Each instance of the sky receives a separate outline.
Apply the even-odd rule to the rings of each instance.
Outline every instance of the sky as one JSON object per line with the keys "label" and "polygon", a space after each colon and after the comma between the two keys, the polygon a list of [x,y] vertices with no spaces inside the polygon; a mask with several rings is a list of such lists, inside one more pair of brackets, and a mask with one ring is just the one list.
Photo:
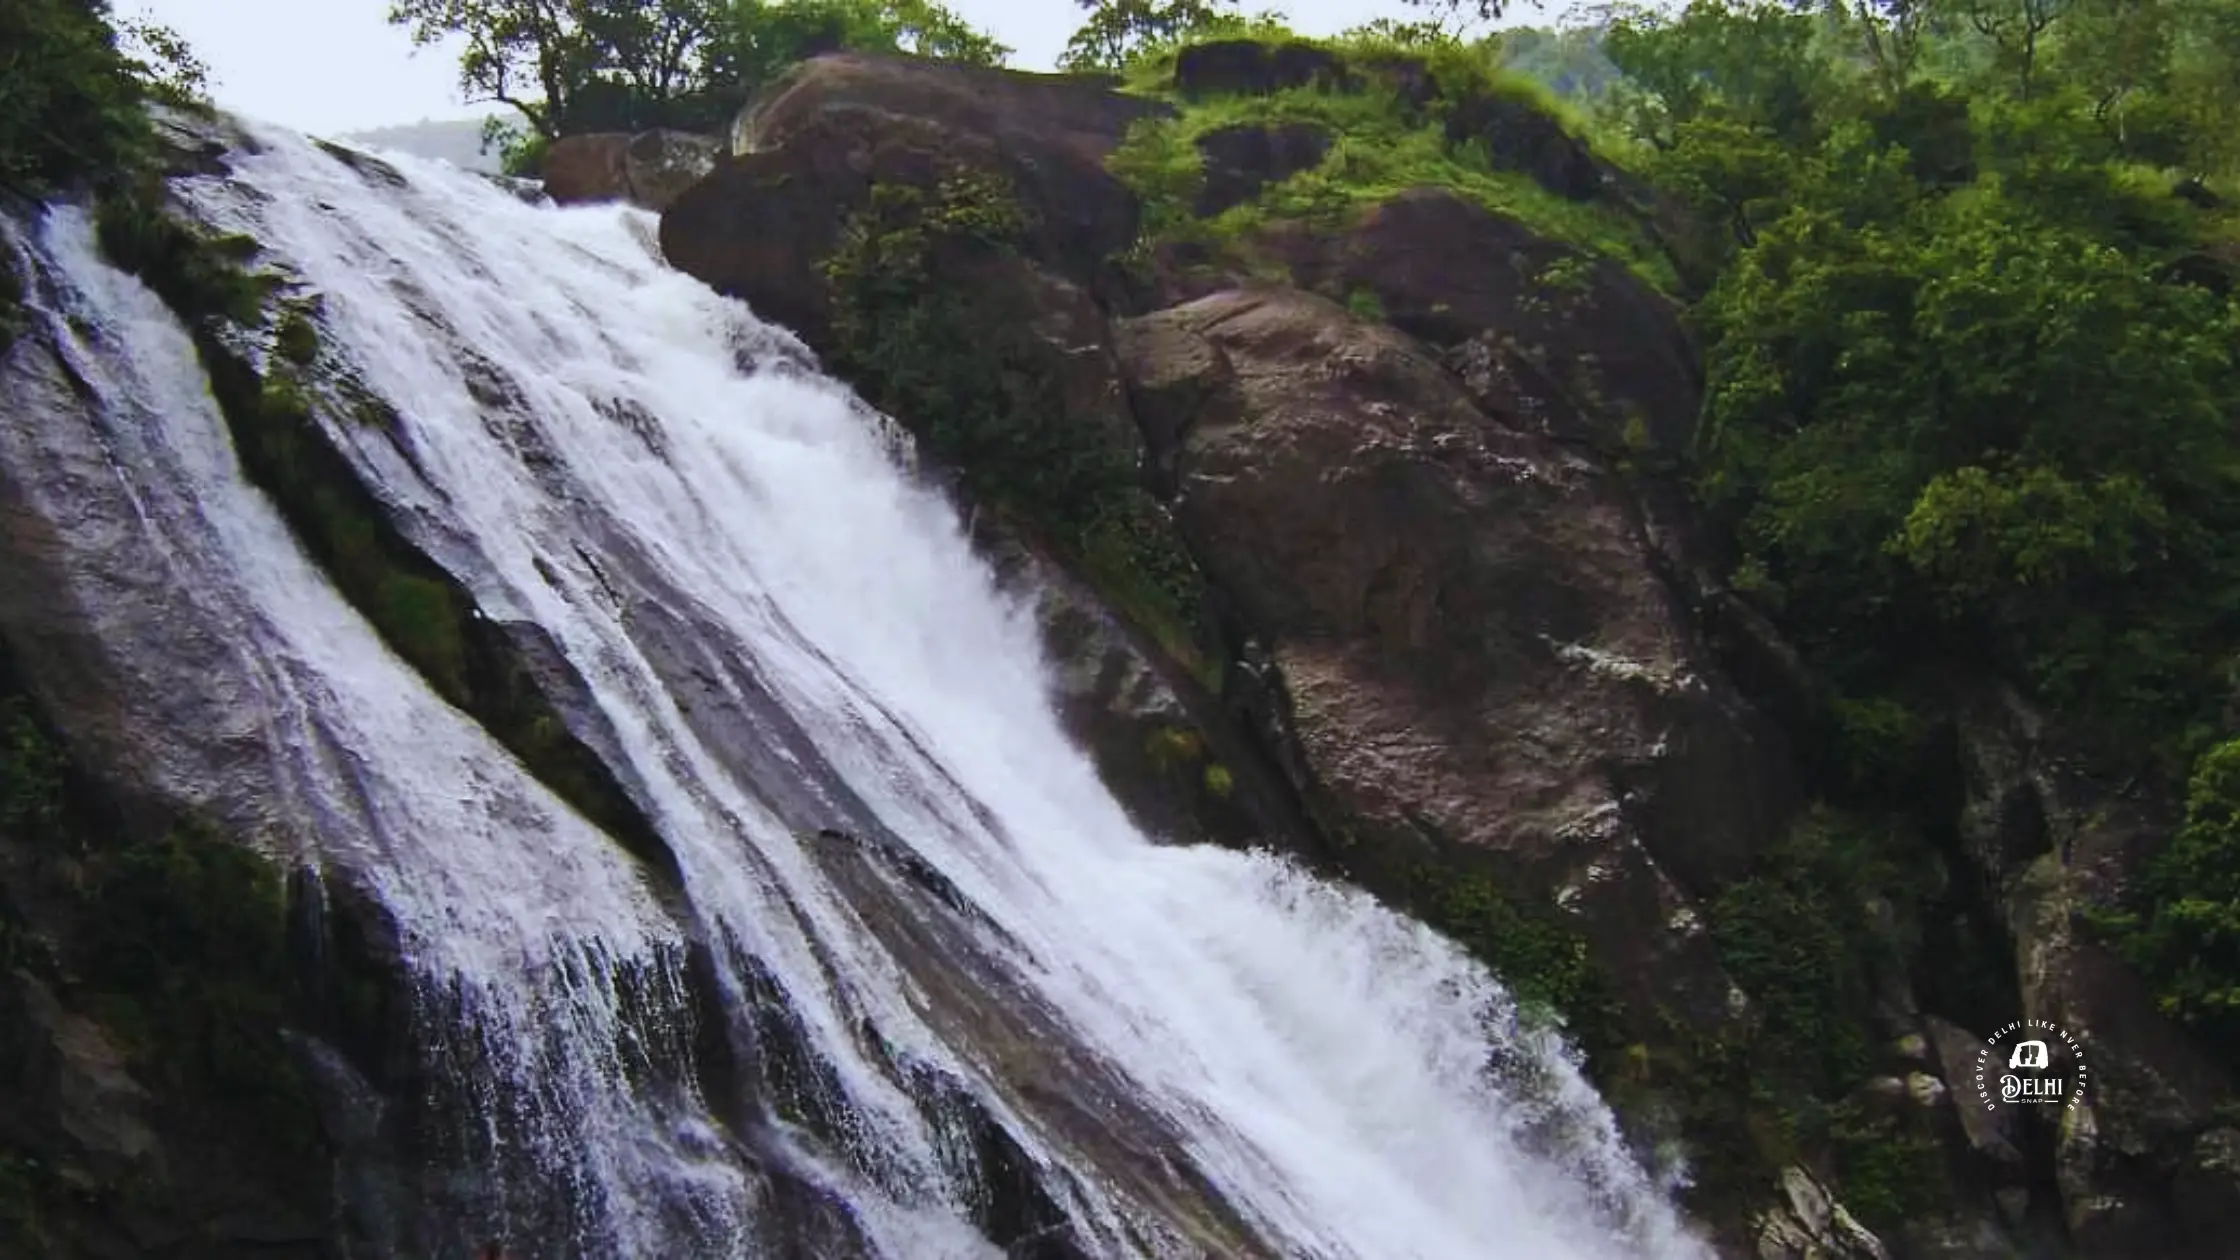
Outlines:
{"label": "sky", "polygon": [[[440,48],[415,49],[405,31],[386,24],[387,0],[118,0],[114,7],[122,14],[144,13],[180,32],[212,70],[213,94],[221,106],[247,116],[319,134],[333,134],[432,119],[460,118],[485,112],[460,102],[452,53]],[[1048,69],[1083,15],[1073,0],[948,0],[949,7],[1016,50],[1010,64],[1023,69]],[[1406,15],[1402,0],[1300,0],[1248,3],[1246,9],[1278,8],[1302,34],[1332,34],[1378,17]]]}

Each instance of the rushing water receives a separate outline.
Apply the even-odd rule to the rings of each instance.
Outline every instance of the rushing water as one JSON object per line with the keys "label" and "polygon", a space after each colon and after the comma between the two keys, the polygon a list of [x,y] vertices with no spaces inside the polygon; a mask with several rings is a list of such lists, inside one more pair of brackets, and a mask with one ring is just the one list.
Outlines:
{"label": "rushing water", "polygon": [[[369,887],[397,920],[420,996],[418,1043],[447,1092],[454,1180],[393,1243],[416,1250],[501,1231],[535,1256],[681,1257],[819,1253],[778,1220],[772,1169],[843,1202],[859,1247],[900,1260],[1004,1254],[986,1236],[997,1151],[1012,1150],[1080,1253],[1405,1258],[1701,1256],[1552,1036],[1523,1027],[1497,984],[1436,935],[1266,856],[1154,844],[1135,830],[1057,722],[1030,609],[1000,592],[942,500],[912,482],[893,436],[779,332],[658,261],[650,216],[624,208],[540,208],[445,166],[347,163],[288,133],[259,132],[225,177],[180,185],[200,218],[251,235],[318,300],[325,343],[399,418],[395,426],[326,421],[396,520],[471,590],[486,617],[540,626],[583,681],[630,791],[675,857],[682,887],[667,890],[414,678],[302,555],[278,515],[242,477],[186,334],[147,291],[99,261],[82,213],[51,211],[37,232],[52,337],[96,399],[100,441],[190,619],[218,627],[247,694],[226,701],[272,767],[273,813],[310,833],[317,863]],[[694,984],[766,1065],[727,1099],[691,1069]],[[796,1067],[775,1099],[768,1065],[790,1039]]]}

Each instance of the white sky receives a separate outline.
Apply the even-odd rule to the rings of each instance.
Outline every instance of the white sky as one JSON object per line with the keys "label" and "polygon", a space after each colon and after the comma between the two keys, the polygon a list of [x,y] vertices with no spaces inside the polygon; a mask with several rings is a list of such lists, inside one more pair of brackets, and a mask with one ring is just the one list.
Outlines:
{"label": "white sky", "polygon": [[[181,32],[212,71],[214,95],[220,105],[242,114],[312,132],[332,133],[480,113],[460,103],[452,54],[442,48],[414,49],[404,30],[386,25],[387,0],[118,0],[114,7],[122,14],[145,13]],[[949,7],[1016,50],[1010,64],[1023,69],[1049,69],[1083,14],[1072,0],[947,0]],[[1289,14],[1290,25],[1306,34],[1331,34],[1378,17],[1408,15],[1402,0],[1292,0],[1288,3],[1246,0],[1245,9],[1277,8]],[[1532,20],[1522,5],[1516,19]]]}

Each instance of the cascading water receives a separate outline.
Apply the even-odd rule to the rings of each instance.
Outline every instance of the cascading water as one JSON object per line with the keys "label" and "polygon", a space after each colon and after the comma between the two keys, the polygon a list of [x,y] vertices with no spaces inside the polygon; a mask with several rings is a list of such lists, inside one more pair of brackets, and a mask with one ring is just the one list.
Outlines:
{"label": "cascading water", "polygon": [[[585,684],[621,780],[676,861],[673,875],[651,872],[563,806],[476,725],[432,694],[323,579],[237,464],[188,337],[152,295],[99,260],[82,213],[50,211],[35,236],[47,332],[97,402],[100,442],[180,596],[240,668],[228,737],[256,743],[279,793],[264,809],[310,839],[311,859],[368,887],[395,920],[419,996],[417,1043],[449,1093],[454,1181],[406,1188],[394,1249],[427,1252],[500,1231],[537,1257],[823,1254],[778,1221],[775,1171],[844,1204],[852,1246],[901,1259],[1005,1254],[989,1241],[998,1182],[1029,1181],[1051,1220],[1011,1213],[1006,1246],[1059,1238],[1078,1253],[1326,1258],[1700,1256],[1552,1035],[1526,1026],[1492,980],[1434,934],[1265,856],[1156,845],[1138,833],[1059,728],[1030,610],[1000,593],[945,503],[910,481],[878,419],[813,371],[791,339],[660,263],[641,211],[540,208],[445,166],[343,160],[293,135],[258,131],[225,176],[180,181],[198,218],[252,236],[319,300],[325,341],[397,420],[324,423],[406,534],[470,589],[484,617],[539,626]],[[696,1069],[694,985],[756,1077],[727,1098]],[[37,463],[22,434],[0,456]]]}

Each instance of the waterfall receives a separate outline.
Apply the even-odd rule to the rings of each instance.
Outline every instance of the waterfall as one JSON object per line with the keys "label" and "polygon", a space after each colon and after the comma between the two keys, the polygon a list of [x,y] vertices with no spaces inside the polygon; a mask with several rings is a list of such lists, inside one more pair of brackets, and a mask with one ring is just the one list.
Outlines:
{"label": "waterfall", "polygon": [[[250,236],[316,303],[323,344],[392,420],[319,419],[400,529],[466,587],[490,622],[536,628],[586,689],[583,722],[675,863],[656,873],[569,809],[476,723],[434,694],[326,581],[239,464],[187,333],[141,284],[101,262],[84,212],[54,208],[25,239],[43,331],[89,396],[98,469],[63,458],[65,434],[10,431],[0,458],[54,492],[119,495],[137,525],[72,538],[87,605],[111,601],[125,551],[163,615],[113,616],[118,637],[206,635],[210,673],[149,702],[185,765],[217,745],[256,767],[260,810],[299,860],[368,889],[395,922],[415,998],[415,1043],[442,1095],[441,1174],[402,1188],[391,1250],[435,1254],[497,1232],[534,1257],[1241,1255],[1363,1259],[1703,1256],[1552,1032],[1524,1018],[1491,976],[1434,933],[1269,855],[1156,844],[1136,831],[1056,717],[1031,608],[1000,590],[943,499],[915,482],[889,430],[781,331],[660,263],[650,215],[622,207],[550,209],[437,163],[348,160],[284,131],[256,130],[221,175],[176,182],[196,218]],[[703,1060],[720,1043],[744,1065],[728,1083]]]}

